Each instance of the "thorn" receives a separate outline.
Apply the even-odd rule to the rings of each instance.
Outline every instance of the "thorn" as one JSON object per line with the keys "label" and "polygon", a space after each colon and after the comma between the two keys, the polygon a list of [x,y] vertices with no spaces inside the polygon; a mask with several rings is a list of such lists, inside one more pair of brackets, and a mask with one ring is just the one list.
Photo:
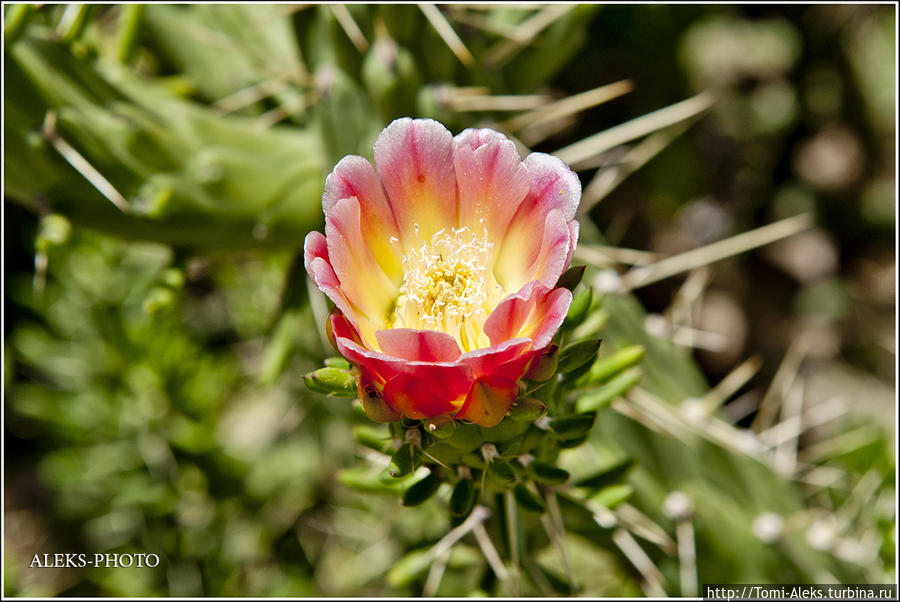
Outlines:
{"label": "thorn", "polygon": [[508,579],[509,575],[495,547],[491,541],[482,523],[478,522],[471,530],[475,536],[479,546],[489,565],[497,577],[502,581]]}
{"label": "thorn", "polygon": [[575,169],[580,168],[587,161],[615,147],[665,128],[695,117],[708,109],[713,103],[714,98],[712,93],[706,91],[695,96],[613,127],[588,137],[558,150],[554,154]]}
{"label": "thorn", "polygon": [[433,4],[418,4],[418,6],[425,16],[457,58],[467,67],[473,66],[475,61],[473,57],[439,9]]}
{"label": "thorn", "polygon": [[633,83],[629,80],[622,80],[563,98],[545,106],[514,117],[499,125],[504,129],[511,132],[520,131],[519,138],[528,145],[532,146],[542,141],[557,131],[560,123],[567,123],[566,118],[580,112],[604,103],[630,92],[633,88]]}
{"label": "thorn", "polygon": [[57,115],[54,110],[48,110],[41,128],[41,134],[74,169],[78,172],[105,197],[124,213],[129,213],[131,209],[127,201],[105,177],[89,163],[86,159],[64,140],[58,136],[56,129]]}
{"label": "thorn", "polygon": [[790,236],[812,227],[813,223],[812,217],[808,212],[790,218],[784,219],[750,231],[669,257],[650,265],[634,268],[623,276],[623,290],[628,291],[642,287],[683,272],[705,266]]}
{"label": "thorn", "polygon": [[649,596],[658,598],[667,597],[664,588],[665,578],[656,566],[628,531],[620,527],[613,532],[612,539],[617,546],[635,567],[645,580],[645,593]]}
{"label": "thorn", "polygon": [[735,393],[742,387],[758,372],[762,365],[762,359],[758,356],[753,356],[743,362],[735,368],[703,396],[702,400],[705,410],[711,414],[719,408]]}
{"label": "thorn", "polygon": [[793,341],[786,353],[760,403],[757,414],[750,427],[754,432],[759,432],[770,427],[775,419],[786,388],[790,386],[797,374],[808,349],[807,341],[801,337]]}
{"label": "thorn", "polygon": [[485,55],[485,62],[490,65],[498,65],[523,48],[531,43],[536,36],[547,27],[574,8],[573,4],[556,4],[545,7],[518,26],[513,34],[515,38],[514,40],[505,40],[490,49]]}
{"label": "thorn", "polygon": [[349,11],[344,4],[330,4],[328,6],[340,25],[356,48],[360,53],[364,53],[369,49],[369,44],[363,33],[359,28]]}

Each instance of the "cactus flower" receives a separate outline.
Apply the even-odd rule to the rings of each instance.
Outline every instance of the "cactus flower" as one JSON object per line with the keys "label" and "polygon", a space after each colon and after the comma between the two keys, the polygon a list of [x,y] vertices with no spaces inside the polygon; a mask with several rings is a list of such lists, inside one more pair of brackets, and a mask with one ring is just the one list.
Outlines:
{"label": "cactus flower", "polygon": [[314,283],[334,302],[329,331],[340,354],[360,370],[359,395],[368,416],[382,423],[401,419],[460,419],[489,427],[498,424],[514,402],[519,381],[559,329],[573,297],[570,290],[555,285],[571,261],[579,230],[574,218],[582,189],[577,176],[557,157],[533,152],[522,161],[512,140],[491,129],[467,129],[455,137],[442,125],[434,120],[400,118],[382,130],[374,146],[374,167],[361,156],[346,156],[327,178],[323,198],[325,234],[313,231],[305,239],[305,266]]}

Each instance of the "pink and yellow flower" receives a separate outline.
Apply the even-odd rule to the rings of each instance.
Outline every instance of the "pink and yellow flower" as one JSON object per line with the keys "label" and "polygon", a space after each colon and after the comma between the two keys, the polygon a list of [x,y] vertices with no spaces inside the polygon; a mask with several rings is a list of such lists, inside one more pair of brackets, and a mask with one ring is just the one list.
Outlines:
{"label": "pink and yellow flower", "polygon": [[579,231],[574,216],[582,192],[578,178],[559,158],[534,152],[521,160],[513,142],[491,129],[467,129],[455,137],[436,120],[397,119],[381,132],[374,146],[375,168],[359,155],[342,158],[327,179],[322,203],[326,218],[325,235],[312,231],[305,240],[305,266],[314,283],[336,304],[329,324],[336,349],[360,371],[359,394],[368,415],[376,420],[456,418],[487,426],[497,425],[515,401],[519,381],[557,332],[572,300],[570,291],[555,285],[570,262]]}

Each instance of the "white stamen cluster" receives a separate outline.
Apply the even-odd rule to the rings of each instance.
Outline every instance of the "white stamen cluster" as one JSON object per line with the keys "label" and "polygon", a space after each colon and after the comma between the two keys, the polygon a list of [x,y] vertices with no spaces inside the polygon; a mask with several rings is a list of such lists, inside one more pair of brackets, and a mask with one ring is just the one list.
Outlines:
{"label": "white stamen cluster", "polygon": [[393,327],[439,330],[449,334],[455,338],[464,352],[488,345],[488,341],[482,330],[484,322],[498,300],[500,289],[490,269],[492,243],[484,236],[479,237],[468,227],[440,229],[426,241],[419,240],[400,260],[404,269],[404,279],[393,315]]}

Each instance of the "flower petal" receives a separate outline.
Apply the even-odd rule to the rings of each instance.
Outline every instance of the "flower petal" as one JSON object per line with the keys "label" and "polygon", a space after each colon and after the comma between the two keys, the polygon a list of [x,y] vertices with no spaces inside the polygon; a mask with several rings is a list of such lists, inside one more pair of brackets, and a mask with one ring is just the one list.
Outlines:
{"label": "flower petal", "polygon": [[530,189],[526,202],[520,210],[532,211],[539,208],[544,214],[553,209],[558,209],[562,211],[567,222],[574,219],[576,210],[581,199],[581,184],[578,177],[562,160],[557,157],[543,153],[531,153],[524,162],[531,175]]}
{"label": "flower petal", "polygon": [[[570,227],[581,195],[581,186],[578,177],[559,158],[541,153],[532,153],[523,161],[530,175],[530,186],[528,194],[519,206],[507,230],[497,254],[494,271],[498,281],[507,290],[516,290],[530,280],[537,279],[549,287],[555,284],[574,246],[573,235],[577,238],[577,228]],[[565,237],[566,241],[560,261],[557,247]],[[551,226],[551,232],[545,232]]]}
{"label": "flower petal", "polygon": [[422,378],[408,374],[400,374],[387,382],[384,388],[383,394],[386,400],[402,414],[412,419],[424,419],[442,415],[457,411],[459,405],[456,399],[442,395],[435,385]]}
{"label": "flower petal", "polygon": [[555,209],[547,213],[542,224],[530,223],[526,222],[522,225],[512,226],[508,232],[494,268],[494,274],[505,290],[518,290],[528,282],[537,280],[548,287],[554,286],[565,268],[567,258],[573,246],[569,224],[565,221],[561,210]]}
{"label": "flower petal", "polygon": [[577,243],[580,227],[578,220],[573,220],[568,223],[570,239],[570,244],[563,267],[563,271],[569,268]]}
{"label": "flower petal", "polygon": [[342,312],[351,320],[355,322],[358,315],[356,310],[343,293],[340,287],[340,282],[329,261],[326,239],[320,232],[312,231],[307,236],[304,243],[304,259],[305,267],[314,284],[334,302],[338,309]]}
{"label": "flower petal", "polygon": [[368,160],[358,156],[352,155],[343,158],[334,168],[332,172],[326,179],[322,202],[324,213],[328,215],[339,200],[355,196],[360,206],[362,236],[381,268],[396,285],[400,284],[403,274],[399,256],[399,249],[391,240],[399,240],[399,233],[394,215],[375,170]]}
{"label": "flower petal", "polygon": [[414,361],[435,362],[450,362],[456,360],[461,354],[459,347],[455,339],[448,334],[438,331],[418,330],[401,328],[380,330],[375,333],[377,341],[382,351],[386,354],[403,359]]}
{"label": "flower petal", "polygon": [[444,126],[434,120],[402,118],[394,121],[381,132],[374,145],[374,157],[377,170],[393,210],[399,231],[404,238],[403,243],[408,246],[417,243],[416,235],[422,240],[428,240],[437,230],[457,226],[457,192],[453,161],[452,135]]}
{"label": "flower petal", "polygon": [[477,379],[490,374],[499,374],[517,381],[524,373],[524,367],[530,359],[528,352],[532,344],[531,339],[523,337],[506,340],[493,346],[468,352],[459,357],[459,361],[471,367],[473,377]]}
{"label": "flower petal", "polygon": [[454,138],[453,144],[454,150],[453,156],[459,195],[460,226],[467,226],[479,236],[484,228],[492,239],[501,240],[514,214],[530,189],[530,173],[522,162],[514,143],[502,134],[490,129],[466,129]]}
{"label": "flower petal", "polygon": [[[338,350],[348,361],[360,367],[361,371],[370,382],[385,385],[399,376],[406,376],[413,381],[403,380],[395,384],[392,389],[383,393],[384,399],[392,408],[409,416],[400,404],[418,404],[429,408],[436,404],[445,407],[449,402],[456,409],[463,401],[472,381],[471,368],[458,362],[429,362],[405,360],[367,349],[359,344],[359,339],[352,327],[343,316],[332,315],[332,328]],[[416,382],[411,394],[396,402],[393,394],[401,384],[399,383]]]}
{"label": "flower petal", "polygon": [[340,282],[341,289],[352,305],[374,324],[383,324],[398,294],[398,288],[386,275],[376,262],[362,236],[360,206],[355,196],[335,201],[326,217],[326,236],[329,259]]}
{"label": "flower petal", "polygon": [[474,382],[463,405],[457,414],[457,418],[470,421],[485,427],[492,427],[499,423],[507,413],[516,399],[517,385],[515,381],[501,376],[493,375],[488,375]]}
{"label": "flower petal", "polygon": [[519,292],[504,299],[494,310],[485,322],[484,330],[493,344],[517,337],[528,337],[532,339],[534,349],[538,350],[549,344],[552,338],[561,325],[572,299],[572,293],[566,288],[549,289],[534,281],[522,288]]}
{"label": "flower petal", "polygon": [[374,384],[367,382],[365,378],[361,378],[358,385],[358,396],[360,400],[364,411],[369,418],[375,422],[384,423],[392,422],[400,420],[401,416],[385,402],[382,395]]}

